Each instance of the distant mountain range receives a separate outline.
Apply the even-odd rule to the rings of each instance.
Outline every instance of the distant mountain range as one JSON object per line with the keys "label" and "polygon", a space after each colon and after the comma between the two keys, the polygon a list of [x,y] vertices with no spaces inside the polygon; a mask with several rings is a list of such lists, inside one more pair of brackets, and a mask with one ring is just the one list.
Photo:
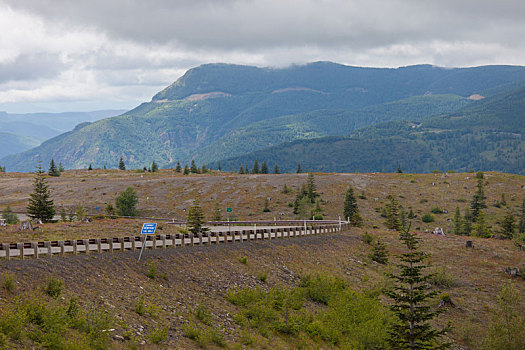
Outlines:
{"label": "distant mountain range", "polygon": [[91,122],[124,113],[124,110],[100,110],[102,111],[82,112],[47,113],[9,114],[5,112],[0,112],[0,158],[10,154],[18,153],[35,147],[46,140],[73,129],[78,124],[84,122]]}
{"label": "distant mountain range", "polygon": [[9,171],[32,171],[38,160],[47,163],[53,158],[67,168],[100,167],[116,168],[121,155],[128,168],[142,168],[154,161],[167,168],[178,162],[188,163],[193,159],[199,164],[217,165],[219,161],[224,169],[235,169],[256,159],[278,164],[282,170],[294,171],[299,161],[305,169],[328,171],[392,171],[400,162],[405,171],[488,169],[524,173],[522,144],[524,108],[525,66],[489,66],[453,69],[422,65],[390,69],[351,67],[328,62],[317,62],[310,64],[277,69],[220,64],[209,64],[191,69],[174,83],[153,97],[151,101],[119,116],[79,125],[73,130],[57,136],[30,150],[0,159]]}

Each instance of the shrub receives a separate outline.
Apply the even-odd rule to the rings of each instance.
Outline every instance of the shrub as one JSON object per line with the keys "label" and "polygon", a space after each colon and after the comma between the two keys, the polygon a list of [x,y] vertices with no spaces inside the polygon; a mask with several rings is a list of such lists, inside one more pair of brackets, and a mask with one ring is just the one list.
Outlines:
{"label": "shrub", "polygon": [[196,340],[200,338],[202,333],[202,332],[200,329],[193,325],[187,325],[183,327],[183,335],[188,338],[192,340]]}
{"label": "shrub", "polygon": [[212,315],[210,311],[207,306],[203,304],[199,304],[195,310],[194,315],[195,313],[196,318],[204,324],[207,325],[211,325],[212,323]]}
{"label": "shrub", "polygon": [[9,292],[11,292],[13,291],[15,287],[15,283],[14,276],[10,274],[6,273],[5,273],[1,275],[2,284],[1,284],[3,289]]}
{"label": "shrub", "polygon": [[262,272],[257,275],[257,279],[261,282],[266,283],[267,278],[267,274],[266,272]]}
{"label": "shrub", "polygon": [[247,256],[241,256],[243,257],[239,257],[238,260],[241,263],[246,265],[247,263]]}
{"label": "shrub", "polygon": [[168,339],[168,328],[165,326],[161,326],[163,327],[158,327],[153,329],[150,334],[149,336],[149,340],[154,344],[158,344]]}
{"label": "shrub", "polygon": [[300,286],[306,289],[306,296],[313,301],[326,305],[332,296],[346,287],[346,283],[341,279],[332,276],[324,275],[314,275],[316,276],[307,275],[301,279]]}
{"label": "shrub", "polygon": [[371,244],[373,240],[373,236],[371,235],[367,232],[365,232],[362,236],[362,241],[366,243],[367,244]]}
{"label": "shrub", "polygon": [[443,212],[441,208],[437,207],[433,207],[431,210],[432,213],[437,214],[442,214]]}
{"label": "shrub", "polygon": [[156,278],[158,273],[157,272],[157,266],[152,262],[151,261],[148,265],[148,268],[146,272],[146,276],[151,279],[155,279]]}
{"label": "shrub", "polygon": [[58,279],[54,277],[51,277],[48,281],[44,289],[45,293],[51,297],[57,299],[60,295],[63,289],[64,285],[63,281]]}
{"label": "shrub", "polygon": [[138,315],[143,316],[146,312],[146,306],[144,300],[144,296],[141,295],[138,299],[137,304],[136,302],[134,310]]}
{"label": "shrub", "polygon": [[445,268],[441,267],[436,269],[429,279],[429,282],[433,285],[439,288],[445,288],[443,289],[451,288],[457,286],[457,283],[453,277],[453,276],[449,275]]}
{"label": "shrub", "polygon": [[427,223],[434,222],[435,220],[434,216],[431,214],[427,213],[423,215],[421,219],[422,219],[423,222]]}

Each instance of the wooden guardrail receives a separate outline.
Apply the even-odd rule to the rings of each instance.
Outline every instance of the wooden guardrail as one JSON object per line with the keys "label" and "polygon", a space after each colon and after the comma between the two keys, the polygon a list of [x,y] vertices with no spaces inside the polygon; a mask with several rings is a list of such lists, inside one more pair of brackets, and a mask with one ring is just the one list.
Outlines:
{"label": "wooden guardrail", "polygon": [[312,235],[338,232],[349,228],[349,224],[345,222],[316,225],[291,226],[287,227],[239,229],[233,226],[230,230],[215,232],[205,232],[197,235],[180,233],[163,235],[150,235],[104,238],[80,239],[57,241],[31,242],[21,243],[0,243],[0,257],[8,260],[15,257],[23,259],[27,257],[38,258],[42,256],[47,256],[71,254],[86,254],[140,249],[144,248],[159,249],[171,247],[190,246],[209,244],[232,243],[255,240],[291,238]]}

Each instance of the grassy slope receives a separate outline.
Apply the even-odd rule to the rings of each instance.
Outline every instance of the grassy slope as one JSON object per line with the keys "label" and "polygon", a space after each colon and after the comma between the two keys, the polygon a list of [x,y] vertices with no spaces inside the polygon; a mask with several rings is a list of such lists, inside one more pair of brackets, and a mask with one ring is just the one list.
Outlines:
{"label": "grassy slope", "polygon": [[[126,328],[139,333],[138,340],[145,339],[152,330],[160,325],[169,325],[169,347],[195,348],[196,344],[182,336],[182,326],[190,322],[200,323],[191,311],[199,304],[207,304],[213,313],[213,322],[223,329],[229,342],[237,342],[241,333],[231,316],[238,310],[224,299],[225,292],[232,288],[260,286],[264,288],[296,285],[300,276],[310,273],[325,272],[344,278],[354,288],[362,290],[384,284],[383,267],[371,262],[367,256],[371,248],[360,241],[361,229],[355,229],[350,232],[338,235],[278,241],[154,251],[147,251],[143,261],[137,265],[135,252],[21,261],[1,262],[2,272],[13,274],[17,282],[16,291],[12,293],[1,290],[0,306],[14,301],[17,295],[31,293],[53,274],[65,281],[65,297],[76,296],[83,305],[93,303],[122,319],[115,324],[116,334],[123,334]],[[143,214],[181,218],[193,198],[201,199],[206,213],[211,214],[216,201],[223,207],[232,206],[238,219],[269,218],[282,211],[291,218],[291,209],[286,204],[294,198],[294,193],[286,195],[280,192],[284,184],[296,189],[306,180],[306,175],[261,175],[183,176],[164,171],[158,174],[142,174],[112,171],[74,171],[50,180],[57,206],[71,206],[81,203],[91,211],[97,206],[111,200],[128,185],[134,186],[140,197],[139,208]],[[417,218],[412,226],[420,231],[440,226],[449,231],[455,206],[466,207],[475,189],[476,180],[474,174],[316,174],[315,179],[322,197],[328,201],[325,207],[328,218],[335,218],[340,213],[345,189],[351,183],[359,194],[365,193],[366,198],[358,201],[369,232],[385,241],[391,254],[401,253],[396,233],[383,228],[383,220],[375,209],[383,206],[389,193],[395,193],[406,208],[411,207],[419,218],[436,206],[448,210],[449,214],[436,215],[436,222],[425,225]],[[476,249],[472,251],[464,249],[466,237],[447,236],[441,237],[420,233],[423,250],[432,254],[431,261],[435,267],[441,267],[457,282],[457,286],[446,290],[458,307],[446,313],[437,323],[443,324],[450,319],[454,325],[453,338],[465,346],[484,334],[500,288],[508,278],[502,271],[507,266],[523,267],[524,255],[509,241],[472,238]],[[141,221],[102,220],[91,223],[55,224],[44,225],[44,231],[33,234],[19,233],[13,228],[0,228],[1,241],[120,236],[138,232]],[[491,172],[486,175],[487,221],[496,229],[506,209],[490,206],[505,193],[508,207],[516,212],[524,197],[525,177]],[[27,174],[1,174],[0,178],[1,208],[9,203],[16,209],[24,208],[31,186],[32,176]],[[255,347],[291,347],[297,339],[270,335],[268,339],[257,336]],[[155,316],[140,316],[133,311],[140,294],[153,306]],[[145,274],[151,262],[165,278],[149,279]],[[271,197],[271,213],[262,213],[265,197]],[[265,272],[269,275],[266,285],[258,280],[257,275]],[[525,284],[516,280],[516,287],[521,294],[525,293]],[[247,256],[248,264],[240,264],[239,256]],[[165,233],[173,229],[164,224]]]}

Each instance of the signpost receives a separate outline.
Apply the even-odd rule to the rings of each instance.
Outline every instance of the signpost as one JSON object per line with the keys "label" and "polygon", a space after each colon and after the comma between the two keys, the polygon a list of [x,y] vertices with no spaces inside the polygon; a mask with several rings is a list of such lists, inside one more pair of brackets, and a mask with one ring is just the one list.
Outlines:
{"label": "signpost", "polygon": [[230,213],[232,212],[232,208],[231,207],[227,207],[226,210],[228,217],[228,231],[230,234],[231,229],[230,231]]}
{"label": "signpost", "polygon": [[[141,235],[150,235],[155,234],[156,229],[157,227],[157,223],[144,223],[142,227],[141,234]],[[144,238],[142,242],[142,245],[138,260],[139,262],[140,260],[145,247],[146,237],[147,236],[144,236]]]}

